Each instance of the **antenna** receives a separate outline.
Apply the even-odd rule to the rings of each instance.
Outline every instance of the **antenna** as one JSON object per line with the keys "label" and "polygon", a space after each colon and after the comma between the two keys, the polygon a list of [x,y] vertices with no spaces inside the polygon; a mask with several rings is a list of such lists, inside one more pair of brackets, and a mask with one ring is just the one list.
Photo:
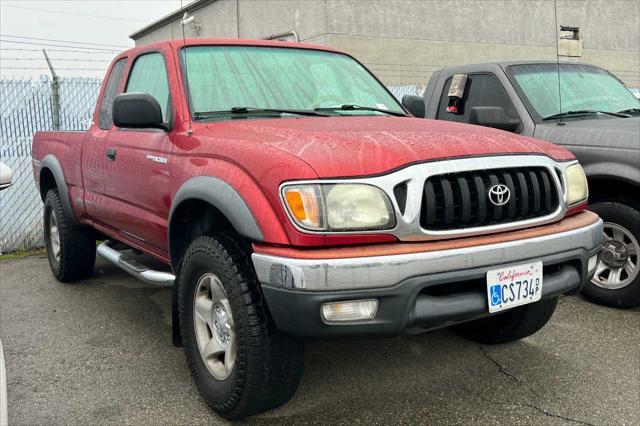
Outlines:
{"label": "antenna", "polygon": [[[557,0],[554,0],[554,12],[555,30],[556,56],[557,73],[558,83],[559,109],[559,113],[562,113],[562,97],[561,92],[560,69],[559,46],[558,24],[557,11]],[[562,122],[562,118],[560,118],[559,122]]]}
{"label": "antenna", "polygon": [[[183,50],[184,54],[185,86],[185,92],[187,100],[187,105],[190,105],[191,101],[190,94],[190,87],[188,77],[188,67],[186,43],[185,30],[185,26],[190,22],[194,20],[193,16],[189,17],[186,10],[180,23],[182,28]],[[192,137],[192,125],[190,111],[188,114],[188,126],[187,135]],[[181,10],[183,9],[183,0],[180,0]]]}

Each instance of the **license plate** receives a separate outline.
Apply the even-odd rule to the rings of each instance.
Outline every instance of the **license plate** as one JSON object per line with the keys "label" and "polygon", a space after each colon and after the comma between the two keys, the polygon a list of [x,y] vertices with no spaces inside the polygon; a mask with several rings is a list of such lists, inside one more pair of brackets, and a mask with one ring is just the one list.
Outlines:
{"label": "license plate", "polygon": [[497,312],[540,300],[542,294],[543,274],[543,266],[541,261],[533,263],[511,266],[499,269],[488,271],[486,276],[487,280],[487,290],[489,313]]}

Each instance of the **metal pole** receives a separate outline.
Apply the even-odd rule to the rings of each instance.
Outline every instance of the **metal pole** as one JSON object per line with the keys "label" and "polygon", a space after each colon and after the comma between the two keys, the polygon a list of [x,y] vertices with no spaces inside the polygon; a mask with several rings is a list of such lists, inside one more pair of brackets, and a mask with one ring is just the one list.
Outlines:
{"label": "metal pole", "polygon": [[42,49],[44,56],[49,68],[52,75],[51,90],[52,115],[53,123],[53,130],[60,130],[60,108],[59,85],[59,79],[57,75],[45,49]]}
{"label": "metal pole", "polygon": [[277,40],[282,39],[289,36],[293,36],[293,37],[296,43],[300,41],[299,36],[296,31],[289,31],[287,32],[270,35],[264,38],[264,40]]}

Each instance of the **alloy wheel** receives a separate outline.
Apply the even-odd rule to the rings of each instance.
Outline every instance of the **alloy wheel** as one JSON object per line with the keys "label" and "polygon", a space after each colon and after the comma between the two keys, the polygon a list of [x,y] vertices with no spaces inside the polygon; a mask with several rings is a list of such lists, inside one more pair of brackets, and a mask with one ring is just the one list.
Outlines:
{"label": "alloy wheel", "polygon": [[197,344],[203,361],[210,373],[218,380],[224,380],[229,377],[235,364],[236,349],[237,345],[234,323],[231,308],[225,291],[219,278],[214,273],[205,273],[198,281],[195,292],[193,311],[193,318]]}
{"label": "alloy wheel", "polygon": [[60,236],[59,229],[55,214],[53,209],[51,209],[49,215],[49,235],[51,250],[53,257],[58,264],[60,261],[60,254],[61,250],[60,241]]}
{"label": "alloy wheel", "polygon": [[640,272],[640,268],[638,256],[640,252],[640,245],[637,240],[631,232],[622,226],[614,223],[604,222],[604,230],[603,249],[592,282],[599,287],[611,290],[615,290],[623,288],[632,283]]}

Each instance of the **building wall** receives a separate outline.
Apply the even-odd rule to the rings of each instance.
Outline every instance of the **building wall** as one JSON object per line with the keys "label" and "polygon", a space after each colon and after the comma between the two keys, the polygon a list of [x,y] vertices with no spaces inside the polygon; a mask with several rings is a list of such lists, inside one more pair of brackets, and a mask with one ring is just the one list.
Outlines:
{"label": "building wall", "polygon": [[[324,44],[326,40],[325,33],[325,4],[323,0],[217,0],[193,13],[199,30],[192,24],[185,26],[185,37],[211,37],[234,38],[239,37],[261,39],[273,34],[294,30],[299,34],[301,40],[312,43]],[[162,27],[135,40],[136,45],[146,44],[165,39],[182,37],[182,26],[179,24],[181,17],[171,23]]]}
{"label": "building wall", "polygon": [[[187,36],[262,38],[271,34],[295,30],[303,41],[332,46],[350,53],[360,59],[389,85],[409,84],[424,85],[433,70],[446,66],[468,63],[513,59],[556,59],[556,41],[554,5],[553,0],[459,0],[454,2],[445,0],[219,0],[193,13],[201,29],[197,35],[191,24],[187,28]],[[610,70],[630,86],[640,87],[640,2],[633,0],[557,0],[558,25],[578,26],[583,43],[582,57],[576,58],[562,58],[563,62],[577,60],[596,64]],[[136,40],[137,45],[182,35],[180,25],[176,21]]]}
{"label": "building wall", "polygon": [[[186,37],[214,37],[233,38],[237,37],[237,31],[236,18],[237,16],[235,0],[218,0],[200,9],[196,10],[193,14],[199,27],[199,31],[196,31],[196,27],[192,24],[186,25],[184,29]],[[159,28],[135,40],[136,45],[141,45],[167,39],[180,39],[183,35],[180,23],[182,15],[170,23]]]}

